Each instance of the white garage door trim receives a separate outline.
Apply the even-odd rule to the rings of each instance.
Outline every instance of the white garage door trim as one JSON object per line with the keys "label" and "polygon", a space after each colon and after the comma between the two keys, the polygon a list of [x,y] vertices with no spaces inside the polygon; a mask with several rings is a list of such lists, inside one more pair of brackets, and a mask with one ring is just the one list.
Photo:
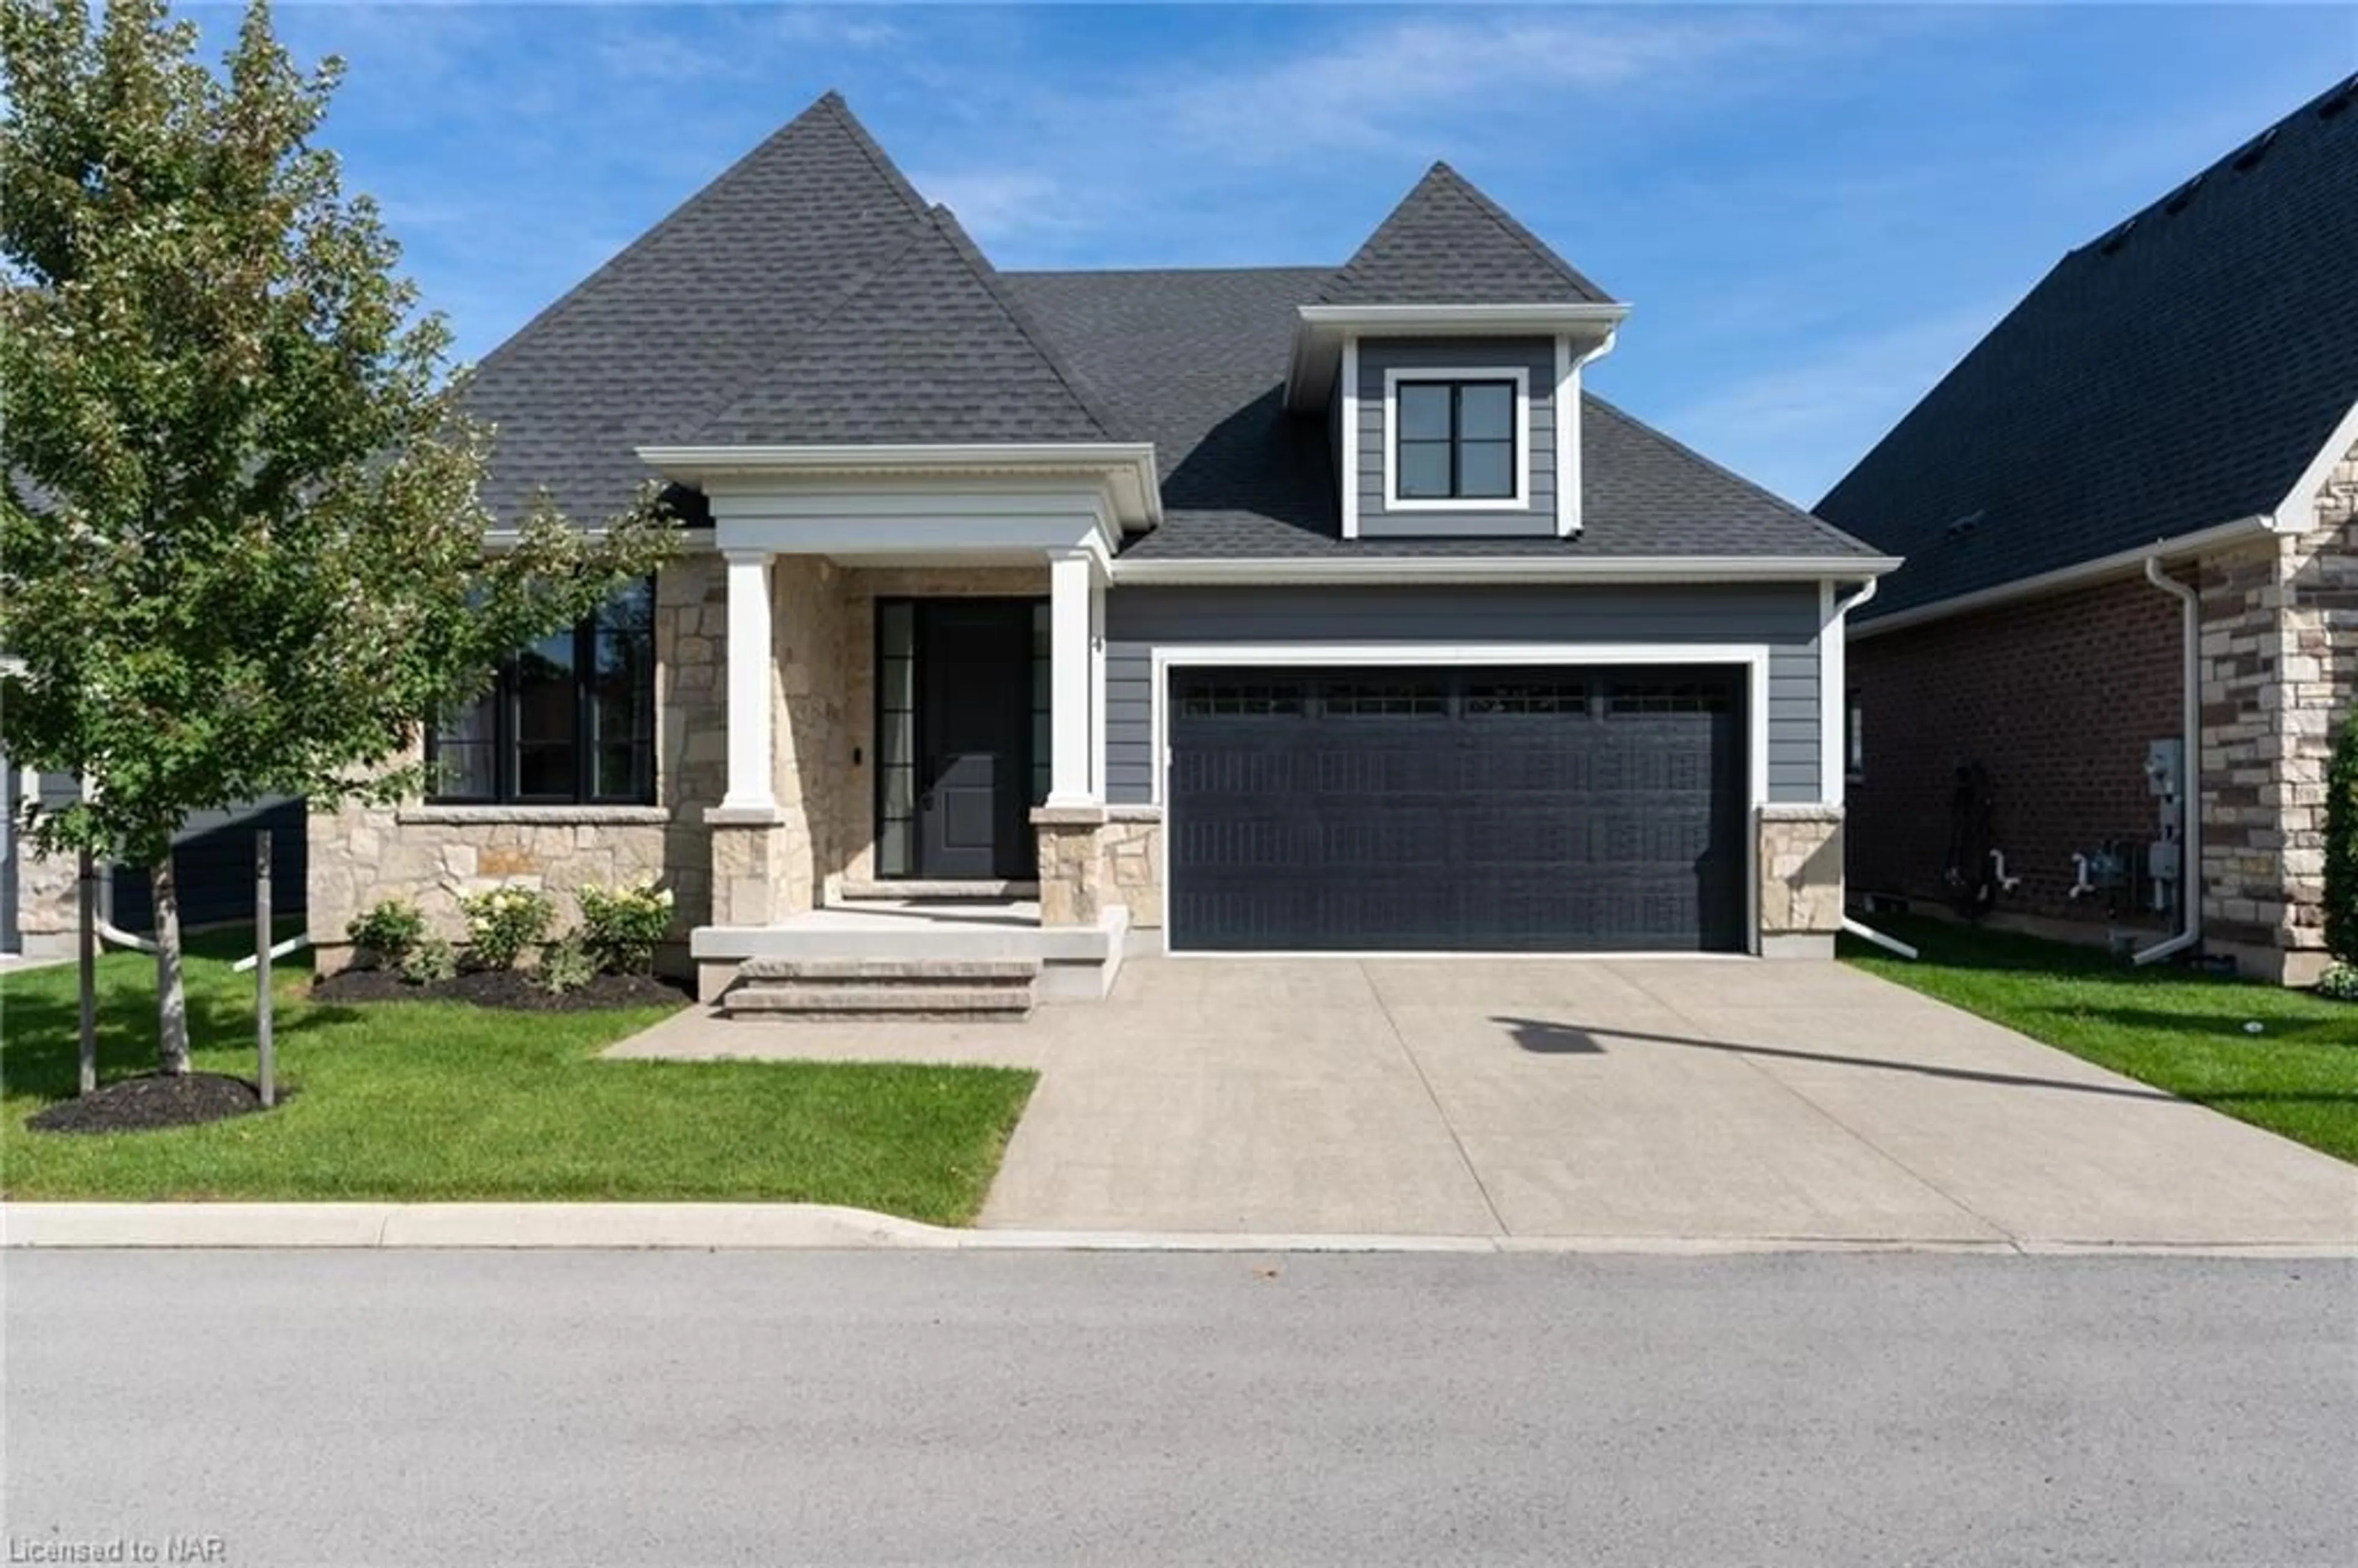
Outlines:
{"label": "white garage door trim", "polygon": [[[1746,668],[1747,824],[1745,847],[1746,951],[1759,952],[1758,816],[1768,798],[1768,646],[1763,643],[1261,643],[1156,645],[1152,651],[1152,801],[1164,812],[1157,874],[1167,899],[1172,892],[1169,860],[1173,838],[1167,779],[1172,763],[1167,711],[1171,671],[1183,667],[1258,665],[1276,667],[1372,667],[1557,665],[1741,665]],[[1347,957],[1350,955],[1266,953],[1256,957]],[[1485,957],[1479,954],[1449,953],[1454,957]],[[1422,956],[1386,952],[1386,957]]]}

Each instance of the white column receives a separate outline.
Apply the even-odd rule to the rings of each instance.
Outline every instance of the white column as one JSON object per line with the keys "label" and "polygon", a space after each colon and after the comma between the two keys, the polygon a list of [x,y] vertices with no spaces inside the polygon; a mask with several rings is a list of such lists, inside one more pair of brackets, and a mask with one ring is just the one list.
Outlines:
{"label": "white column", "polygon": [[721,807],[723,811],[773,812],[775,808],[772,734],[773,664],[770,556],[766,551],[728,551],[726,556],[727,592],[726,719],[728,743],[728,784]]}
{"label": "white column", "polygon": [[1051,787],[1045,804],[1052,807],[1089,806],[1099,803],[1092,769],[1093,664],[1092,607],[1098,592],[1096,561],[1087,551],[1073,551],[1051,558]]}

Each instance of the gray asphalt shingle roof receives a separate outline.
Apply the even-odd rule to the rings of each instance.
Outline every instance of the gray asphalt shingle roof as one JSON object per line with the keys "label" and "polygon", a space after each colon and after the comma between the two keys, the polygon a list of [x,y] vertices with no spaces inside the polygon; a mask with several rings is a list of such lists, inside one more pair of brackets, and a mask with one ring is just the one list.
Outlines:
{"label": "gray asphalt shingle roof", "polygon": [[1131,543],[1124,554],[1141,558],[1273,557],[1702,556],[1860,557],[1871,550],[1593,395],[1583,399],[1583,535],[1572,539],[1342,540],[1334,466],[1324,421],[1285,412],[1282,398],[1295,308],[1314,298],[1328,273],[1317,267],[1187,271],[1005,273],[1007,287],[1033,303],[1045,329],[1090,384],[1101,389],[1125,434],[1156,443],[1166,513],[1161,528]]}
{"label": "gray asphalt shingle roof", "polygon": [[617,511],[651,475],[633,452],[641,444],[684,441],[791,350],[800,336],[878,271],[903,254],[931,220],[924,201],[831,92],[773,135],[486,357],[470,391],[470,407],[499,427],[485,503],[505,517],[543,486],[576,521],[591,521]]}
{"label": "gray asphalt shingle roof", "polygon": [[698,443],[1089,442],[1111,439],[1110,428],[1077,377],[1056,357],[1019,302],[1011,297],[946,209],[936,208],[899,254],[881,267],[833,310],[799,335],[781,359],[756,375],[735,399],[696,430]]}
{"label": "gray asphalt shingle roof", "polygon": [[999,274],[943,209],[930,209],[832,93],[761,145],[491,354],[471,391],[471,406],[499,426],[485,502],[509,517],[541,486],[579,521],[611,514],[650,476],[634,451],[641,445],[1152,441],[1161,467],[1165,522],[1129,548],[1140,557],[1766,555],[1859,557],[1866,547],[1592,397],[1583,409],[1585,534],[1574,540],[1342,541],[1325,422],[1284,411],[1282,390],[1299,307],[1311,302],[1601,302],[1606,297],[1444,166],[1436,166],[1344,268]]}
{"label": "gray asphalt shingle roof", "polygon": [[1894,613],[2276,509],[2358,397],[2358,81],[2352,77],[2098,240],[2071,252],[1827,494],[1815,510],[1849,531],[1907,558],[1866,613]]}
{"label": "gray asphalt shingle roof", "polygon": [[1325,281],[1315,298],[1321,304],[1459,304],[1612,303],[1609,297],[1449,167],[1437,161],[1351,258]]}

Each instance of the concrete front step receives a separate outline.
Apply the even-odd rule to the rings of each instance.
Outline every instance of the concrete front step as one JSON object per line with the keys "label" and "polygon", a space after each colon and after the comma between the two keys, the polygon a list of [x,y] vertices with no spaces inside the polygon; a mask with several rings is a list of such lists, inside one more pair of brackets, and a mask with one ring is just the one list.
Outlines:
{"label": "concrete front step", "polygon": [[719,1002],[724,1015],[835,1021],[871,1019],[1022,1019],[1031,1012],[1041,964],[1037,959],[1001,957],[767,957],[747,960]]}
{"label": "concrete front step", "polygon": [[975,987],[949,985],[909,986],[832,986],[810,984],[758,984],[735,987],[722,999],[721,1009],[727,1015],[810,1020],[814,1022],[879,1020],[935,1021],[1019,1021],[1028,1016],[1034,1003],[1029,985]]}
{"label": "concrete front step", "polygon": [[968,985],[976,982],[1016,982],[1027,986],[1038,974],[1042,965],[1038,959],[1013,957],[758,957],[747,960],[737,971],[741,983],[775,981]]}

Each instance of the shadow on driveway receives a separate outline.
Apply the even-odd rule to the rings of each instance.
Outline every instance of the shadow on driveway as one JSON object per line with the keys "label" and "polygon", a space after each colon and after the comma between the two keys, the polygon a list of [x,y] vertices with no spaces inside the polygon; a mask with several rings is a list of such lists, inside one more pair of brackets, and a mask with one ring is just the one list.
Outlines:
{"label": "shadow on driveway", "polygon": [[1596,1030],[1545,1020],[1494,1015],[1491,1022],[1505,1026],[1520,1049],[1537,1054],[1606,1054],[1606,1039],[1618,1039],[1747,1055],[1861,1067],[2007,1087],[2050,1088],[2115,1098],[2174,1102],[2180,1098],[2156,1089],[2061,1080],[2017,1075],[1940,1066],[1921,1063],[1825,1053],[1699,1038],[1672,1036],[1617,1028]]}

